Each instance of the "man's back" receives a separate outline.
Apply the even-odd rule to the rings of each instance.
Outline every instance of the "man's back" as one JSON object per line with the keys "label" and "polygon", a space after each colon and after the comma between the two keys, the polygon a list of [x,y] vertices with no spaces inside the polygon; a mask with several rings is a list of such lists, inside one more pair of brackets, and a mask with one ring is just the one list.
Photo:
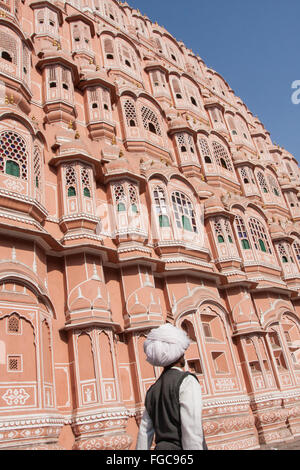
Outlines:
{"label": "man's back", "polygon": [[179,393],[180,387],[184,379],[191,374],[174,368],[170,368],[165,370],[157,381],[148,391],[145,403],[146,409],[153,423],[155,431],[157,449],[175,450],[182,449],[181,421],[180,412]]}

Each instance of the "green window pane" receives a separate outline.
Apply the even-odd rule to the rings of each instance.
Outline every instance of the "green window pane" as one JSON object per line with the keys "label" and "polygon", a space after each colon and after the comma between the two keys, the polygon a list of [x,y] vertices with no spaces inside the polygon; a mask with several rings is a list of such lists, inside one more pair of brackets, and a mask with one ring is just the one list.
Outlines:
{"label": "green window pane", "polygon": [[260,239],[259,242],[260,248],[262,252],[267,252],[266,247],[264,241]]}
{"label": "green window pane", "polygon": [[282,259],[283,264],[284,263],[288,263],[288,260],[286,256],[283,256]]}
{"label": "green window pane", "polygon": [[69,187],[68,190],[68,197],[72,197],[76,196],[76,191],[74,187]]}
{"label": "green window pane", "polygon": [[247,239],[243,239],[242,241],[242,245],[243,249],[247,250],[250,249],[250,245],[248,240]]}
{"label": "green window pane", "polygon": [[35,180],[35,184],[36,188],[39,188],[39,183],[38,176],[36,176]]}
{"label": "green window pane", "polygon": [[125,212],[126,210],[125,204],[123,203],[119,203],[117,207],[118,207],[118,212]]}
{"label": "green window pane", "polygon": [[20,170],[19,166],[16,162],[9,160],[6,164],[6,174],[14,176],[19,178],[20,176]]}
{"label": "green window pane", "polygon": [[132,204],[131,208],[133,213],[137,213],[138,212],[137,205],[136,204]]}
{"label": "green window pane", "polygon": [[84,196],[90,198],[91,196],[89,188],[84,188]]}
{"label": "green window pane", "polygon": [[231,236],[229,234],[228,239],[231,244],[233,244],[233,240]]}
{"label": "green window pane", "polygon": [[224,243],[225,241],[223,236],[221,235],[219,235],[218,238],[218,242],[220,243]]}
{"label": "green window pane", "polygon": [[191,231],[191,232],[193,231],[191,223],[188,217],[187,217],[183,215],[182,218],[182,226],[184,230]]}
{"label": "green window pane", "polygon": [[160,227],[170,227],[170,224],[168,216],[164,215],[160,215],[159,217],[159,221]]}

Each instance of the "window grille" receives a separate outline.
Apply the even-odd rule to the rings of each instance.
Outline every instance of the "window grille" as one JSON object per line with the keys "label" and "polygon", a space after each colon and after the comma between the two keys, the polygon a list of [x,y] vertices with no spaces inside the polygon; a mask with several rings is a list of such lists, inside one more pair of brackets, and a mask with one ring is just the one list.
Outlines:
{"label": "window grille", "polygon": [[258,172],[257,175],[258,181],[260,186],[263,193],[269,193],[269,189],[265,178],[262,172]]}
{"label": "window grille", "polygon": [[159,224],[161,228],[166,227],[170,227],[170,223],[169,219],[165,192],[163,188],[159,186],[156,186],[153,191],[153,195],[155,203],[155,209],[159,219]]}
{"label": "window grille", "polygon": [[261,222],[257,219],[253,218],[250,218],[249,223],[250,231],[254,245],[256,250],[264,252],[272,255],[272,251],[270,243],[265,229]]}
{"label": "window grille", "polygon": [[8,131],[0,133],[0,171],[16,177],[19,177],[24,180],[27,180],[27,166],[28,158],[27,147],[24,139],[20,135],[13,131]]}
{"label": "window grille", "polygon": [[251,249],[251,245],[250,247],[248,232],[245,225],[243,218],[240,216],[236,216],[235,219],[235,224],[237,232],[238,237],[241,243],[243,249],[246,250]]}
{"label": "window grille", "polygon": [[9,334],[19,334],[20,332],[20,318],[16,315],[14,314],[8,318],[8,327],[7,329]]}
{"label": "window grille", "polygon": [[195,214],[191,201],[182,193],[178,191],[172,193],[172,202],[175,218],[176,224],[179,229],[183,229],[191,232],[198,233],[197,228]]}
{"label": "window grille", "polygon": [[149,108],[145,106],[143,106],[141,110],[143,124],[145,129],[148,131],[152,132],[160,136],[162,135],[161,130],[158,119],[154,112]]}
{"label": "window grille", "polygon": [[279,186],[275,179],[272,175],[268,175],[268,181],[272,191],[276,196],[281,196]]}
{"label": "window grille", "polygon": [[68,197],[73,197],[77,195],[77,179],[75,167],[71,165],[70,165],[65,168],[65,182],[67,190],[67,193]]}
{"label": "window grille", "polygon": [[124,109],[126,120],[127,126],[130,127],[137,127],[138,124],[137,119],[136,108],[134,103],[130,100],[126,100],[124,104]]}
{"label": "window grille", "polygon": [[210,149],[207,142],[204,138],[200,139],[199,140],[200,151],[203,159],[204,159],[205,163],[212,163],[212,157]]}
{"label": "window grille", "polygon": [[8,356],[8,371],[11,371],[16,372],[21,371],[21,357],[19,356]]}
{"label": "window grille", "polygon": [[17,43],[16,39],[11,35],[2,30],[1,32],[0,30],[0,45],[1,57],[4,59],[8,60],[14,64],[15,65],[17,65],[18,61],[18,57],[17,50],[18,50]]}
{"label": "window grille", "polygon": [[41,185],[41,160],[40,151],[38,147],[34,147],[34,153],[33,151],[34,157],[33,161],[34,167],[34,183],[36,188],[39,189],[40,189]]}
{"label": "window grille", "polygon": [[232,165],[229,155],[225,147],[220,144],[219,143],[214,141],[215,142],[212,142],[213,151],[215,159],[218,165],[232,172],[233,172],[233,168]]}
{"label": "window grille", "polygon": [[91,196],[91,188],[90,175],[90,171],[88,167],[84,167],[82,168],[81,169],[81,182],[83,190],[83,195],[90,198]]}

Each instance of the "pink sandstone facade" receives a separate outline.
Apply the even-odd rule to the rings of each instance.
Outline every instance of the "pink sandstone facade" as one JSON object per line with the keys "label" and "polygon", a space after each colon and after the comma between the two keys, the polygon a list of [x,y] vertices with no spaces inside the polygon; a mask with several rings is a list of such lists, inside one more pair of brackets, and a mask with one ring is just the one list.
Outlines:
{"label": "pink sandstone facade", "polygon": [[204,427],[209,449],[258,449],[260,444],[292,439],[300,435],[300,171],[295,157],[271,141],[270,134],[218,73],[156,23],[124,3],[111,0],[54,1],[40,0],[0,0],[0,425],[0,449],[134,449],[146,391],[162,371],[146,363],[142,345],[149,330],[167,321],[186,330],[193,341],[187,353],[187,368],[196,373],[202,386],[204,407]]}

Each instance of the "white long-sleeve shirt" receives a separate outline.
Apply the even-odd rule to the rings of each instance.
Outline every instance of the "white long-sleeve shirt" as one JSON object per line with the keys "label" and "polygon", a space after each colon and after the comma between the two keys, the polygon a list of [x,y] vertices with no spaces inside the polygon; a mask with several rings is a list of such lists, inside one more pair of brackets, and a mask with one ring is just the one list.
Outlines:
{"label": "white long-sleeve shirt", "polygon": [[[180,413],[181,421],[182,446],[183,450],[203,450],[203,439],[202,416],[202,400],[201,387],[198,381],[192,376],[187,376],[183,381],[180,387],[179,392]],[[136,450],[148,450],[151,448],[155,432],[152,421],[146,409],[143,414],[139,430],[136,448]]]}

